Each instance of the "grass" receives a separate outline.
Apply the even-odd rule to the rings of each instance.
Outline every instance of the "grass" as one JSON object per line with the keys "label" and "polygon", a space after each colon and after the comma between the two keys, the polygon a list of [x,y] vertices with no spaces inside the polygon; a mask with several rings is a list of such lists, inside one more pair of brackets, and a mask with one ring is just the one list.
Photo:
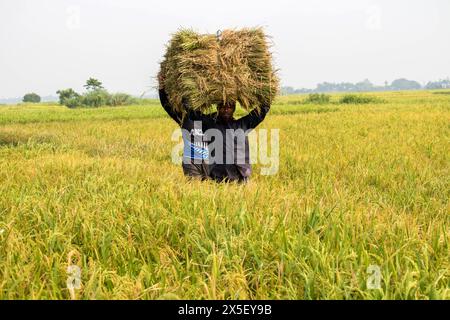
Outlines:
{"label": "grass", "polygon": [[[0,299],[70,299],[66,284],[69,251],[77,250],[81,256],[82,289],[75,291],[78,299],[432,299],[450,299],[449,201],[450,191],[450,96],[424,91],[413,92],[370,93],[384,100],[384,104],[344,105],[337,103],[342,95],[333,95],[331,104],[291,104],[302,96],[279,98],[260,128],[280,128],[280,171],[274,176],[259,176],[260,165],[255,165],[252,181],[246,186],[186,181],[180,167],[171,163],[172,133],[176,126],[158,105],[72,110],[57,106],[1,106],[0,114]],[[379,265],[382,274],[381,289],[369,290],[366,285],[369,265]]]}

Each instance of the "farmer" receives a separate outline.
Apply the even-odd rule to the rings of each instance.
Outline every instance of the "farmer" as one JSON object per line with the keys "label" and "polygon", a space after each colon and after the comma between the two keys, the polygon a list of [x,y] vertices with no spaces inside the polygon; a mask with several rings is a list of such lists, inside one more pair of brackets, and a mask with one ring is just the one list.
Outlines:
{"label": "farmer", "polygon": [[[255,109],[247,115],[237,120],[233,117],[236,107],[234,102],[217,104],[217,112],[207,115],[189,108],[188,104],[184,103],[185,109],[189,111],[184,115],[174,110],[169,101],[164,88],[159,88],[159,95],[162,106],[169,115],[182,129],[184,145],[182,169],[186,176],[203,180],[210,178],[219,182],[230,182],[234,181],[241,182],[247,182],[251,174],[251,166],[249,158],[249,145],[247,136],[249,131],[257,127],[264,119],[271,106],[262,104],[259,112]],[[213,145],[215,146],[214,151],[209,149]],[[163,83],[162,78],[159,83]]]}
{"label": "farmer", "polygon": [[259,112],[256,110],[251,111],[248,115],[236,120],[233,116],[236,109],[236,103],[217,104],[217,112],[215,118],[215,129],[221,132],[223,139],[223,144],[222,148],[216,149],[216,152],[222,150],[222,158],[216,154],[216,158],[220,161],[215,161],[210,164],[210,177],[217,181],[230,181],[247,182],[251,174],[251,167],[249,153],[249,148],[248,133],[262,122],[269,111],[270,105],[262,104]]}

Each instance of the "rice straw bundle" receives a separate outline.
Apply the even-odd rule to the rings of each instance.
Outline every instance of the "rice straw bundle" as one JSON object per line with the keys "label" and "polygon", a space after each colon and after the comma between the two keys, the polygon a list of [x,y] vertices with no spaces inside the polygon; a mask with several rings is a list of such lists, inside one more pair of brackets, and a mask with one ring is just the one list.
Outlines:
{"label": "rice straw bundle", "polygon": [[178,111],[185,111],[183,102],[187,102],[192,109],[206,111],[212,106],[220,103],[237,102],[247,110],[258,108],[263,103],[271,103],[278,92],[279,81],[272,64],[272,56],[270,52],[267,37],[261,27],[252,29],[232,30],[224,30],[220,36],[209,34],[202,35],[188,29],[183,29],[174,34],[167,48],[161,67],[159,79],[164,81],[159,83],[160,87],[164,87],[171,103]]}

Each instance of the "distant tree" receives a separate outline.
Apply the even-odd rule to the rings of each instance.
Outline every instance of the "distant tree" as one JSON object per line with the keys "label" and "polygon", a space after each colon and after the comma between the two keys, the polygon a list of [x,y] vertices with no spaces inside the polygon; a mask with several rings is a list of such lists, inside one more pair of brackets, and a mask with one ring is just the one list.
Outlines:
{"label": "distant tree", "polygon": [[28,103],[39,103],[41,101],[41,97],[35,93],[29,93],[23,96],[23,102]]}
{"label": "distant tree", "polygon": [[290,95],[295,93],[295,91],[293,87],[288,86],[286,87],[281,87],[281,94],[284,95]]}
{"label": "distant tree", "polygon": [[91,91],[97,90],[104,89],[101,82],[98,80],[93,78],[89,78],[84,86],[87,90],[93,90]]}
{"label": "distant tree", "polygon": [[[370,92],[375,91],[398,90],[418,90],[422,88],[422,85],[418,82],[405,79],[394,80],[390,86],[387,81],[384,82],[384,86],[377,86],[373,84],[367,79],[366,79],[355,84],[348,82],[336,83],[324,82],[317,84],[316,89],[297,89],[290,87],[282,87],[282,94],[312,93],[341,92]],[[450,88],[450,78],[445,80],[441,80],[437,82],[429,82],[426,87],[428,89],[437,89]]]}
{"label": "distant tree", "polygon": [[391,84],[390,88],[394,90],[418,90],[422,88],[422,86],[416,81],[409,80],[402,78],[400,79],[394,80]]}
{"label": "distant tree", "polygon": [[102,89],[95,89],[97,90],[92,90],[86,93],[82,96],[82,104],[88,107],[99,107],[112,104],[111,103],[111,96],[106,90]]}
{"label": "distant tree", "polygon": [[121,106],[133,104],[137,103],[137,100],[135,99],[131,96],[127,94],[123,93],[117,93],[113,94],[110,94],[108,105],[113,106]]}
{"label": "distant tree", "polygon": [[428,82],[425,87],[427,89],[445,89],[450,88],[450,80],[448,77],[447,79],[443,79],[438,81],[432,82]]}
{"label": "distant tree", "polygon": [[72,100],[73,103],[73,99],[79,99],[80,95],[77,93],[71,88],[68,89],[60,90],[59,90],[56,92],[59,96],[59,103],[62,105],[67,105],[66,101]]}
{"label": "distant tree", "polygon": [[294,90],[294,94],[301,94],[310,93],[314,91],[315,90],[304,88],[299,88],[301,89],[296,89]]}
{"label": "distant tree", "polygon": [[80,96],[76,97],[74,97],[66,99],[64,103],[64,105],[68,107],[69,108],[75,108],[83,106],[82,97]]}
{"label": "distant tree", "polygon": [[357,91],[357,86],[355,84],[347,82],[343,83],[338,84],[338,91],[343,92],[348,92]]}
{"label": "distant tree", "polygon": [[355,88],[356,86],[356,91],[372,91],[374,89],[374,85],[367,79],[364,79],[366,80],[356,83]]}
{"label": "distant tree", "polygon": [[110,93],[102,87],[102,83],[96,79],[91,78],[86,81],[86,85],[87,91],[81,95],[76,92],[71,88],[56,91],[59,96],[59,103],[70,108],[83,107],[90,107],[94,108],[106,106],[120,106],[137,104],[139,101],[130,95],[123,93],[118,93],[112,94]]}
{"label": "distant tree", "polygon": [[315,91],[318,92],[330,92],[337,91],[338,86],[335,84],[327,82],[325,82],[317,84],[317,86]]}
{"label": "distant tree", "polygon": [[313,91],[318,92],[342,92],[365,91],[370,91],[373,89],[373,85],[368,80],[364,80],[364,81],[357,84],[349,83],[350,82],[337,83],[333,83],[325,82],[318,84],[315,90]]}

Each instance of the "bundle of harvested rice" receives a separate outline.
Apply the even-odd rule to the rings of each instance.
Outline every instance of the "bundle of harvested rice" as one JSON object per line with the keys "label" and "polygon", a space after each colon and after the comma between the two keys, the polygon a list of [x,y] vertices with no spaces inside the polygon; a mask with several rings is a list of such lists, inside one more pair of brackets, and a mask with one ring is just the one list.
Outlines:
{"label": "bundle of harvested rice", "polygon": [[160,88],[164,88],[167,93],[171,103],[176,110],[184,112],[184,102],[188,103],[190,107],[196,110],[206,111],[212,106],[220,103],[237,102],[244,108],[248,110],[259,108],[261,104],[270,104],[278,92],[279,81],[272,64],[272,56],[270,52],[267,37],[261,28],[237,30],[224,30],[221,35],[199,34],[191,30],[184,29],[174,34],[167,48],[158,78]]}

